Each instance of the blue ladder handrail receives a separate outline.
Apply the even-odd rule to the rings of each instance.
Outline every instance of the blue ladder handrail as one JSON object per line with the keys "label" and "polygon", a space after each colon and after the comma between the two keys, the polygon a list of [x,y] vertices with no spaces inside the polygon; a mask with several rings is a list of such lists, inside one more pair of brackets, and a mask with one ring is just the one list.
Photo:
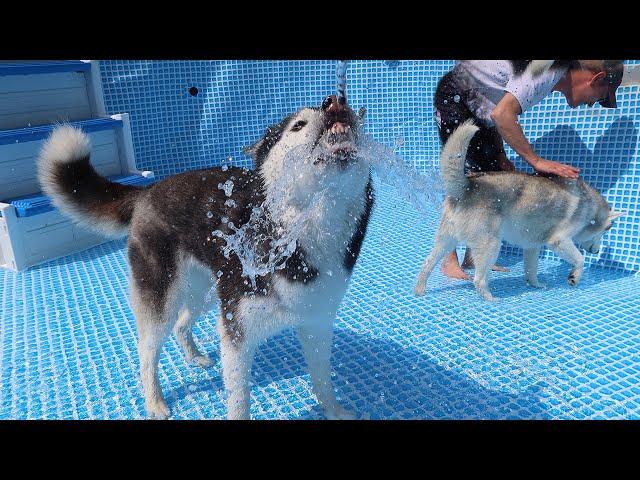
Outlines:
{"label": "blue ladder handrail", "polygon": [[43,60],[41,61],[0,61],[0,76],[21,75],[44,74],[49,73],[72,72],[87,72],[91,70],[91,65],[89,62],[73,61],[65,61]]}
{"label": "blue ladder handrail", "polygon": [[[56,127],[55,123],[46,125],[7,130],[0,130],[0,145],[19,143],[41,140],[47,138],[52,131]],[[92,119],[66,122],[79,128],[87,133],[96,131],[107,130],[122,127],[123,121],[107,117]]]}

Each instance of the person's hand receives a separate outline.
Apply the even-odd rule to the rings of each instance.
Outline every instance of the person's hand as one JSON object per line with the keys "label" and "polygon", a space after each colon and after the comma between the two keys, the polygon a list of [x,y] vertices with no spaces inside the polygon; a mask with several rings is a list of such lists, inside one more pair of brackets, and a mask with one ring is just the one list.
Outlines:
{"label": "person's hand", "polygon": [[580,170],[579,168],[548,160],[538,158],[532,165],[536,173],[540,174],[544,176],[551,175],[555,175],[566,178],[577,178],[579,174]]}

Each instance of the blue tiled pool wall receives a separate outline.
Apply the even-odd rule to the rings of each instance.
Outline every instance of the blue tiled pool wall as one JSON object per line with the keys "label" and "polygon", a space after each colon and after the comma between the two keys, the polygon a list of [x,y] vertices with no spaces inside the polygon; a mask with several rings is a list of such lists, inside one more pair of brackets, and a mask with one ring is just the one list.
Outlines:
{"label": "blue tiled pool wall", "polygon": [[[251,160],[242,153],[242,148],[258,139],[267,127],[301,106],[318,104],[335,89],[335,61],[153,61],[112,60],[100,62],[107,113],[129,112],[131,119],[134,145],[139,168],[153,170],[159,178],[187,170],[217,165],[223,162],[251,166]],[[586,181],[602,192],[615,209],[627,212],[607,235],[599,255],[587,255],[587,262],[614,268],[635,271],[640,269],[638,190],[639,183],[637,142],[640,125],[639,92],[634,87],[618,89],[618,109],[610,110],[599,107],[570,109],[561,94],[556,92],[521,117],[523,130],[541,156],[579,166]],[[367,131],[377,140],[390,146],[401,145],[397,151],[410,164],[422,172],[436,168],[440,147],[433,115],[433,94],[439,78],[453,66],[454,60],[404,61],[363,60],[350,62],[348,72],[348,98],[353,107],[365,106],[367,110]],[[506,151],[520,169],[531,170],[510,148]],[[516,247],[504,246],[507,252],[519,251]],[[628,64],[639,64],[639,60],[629,60]]]}

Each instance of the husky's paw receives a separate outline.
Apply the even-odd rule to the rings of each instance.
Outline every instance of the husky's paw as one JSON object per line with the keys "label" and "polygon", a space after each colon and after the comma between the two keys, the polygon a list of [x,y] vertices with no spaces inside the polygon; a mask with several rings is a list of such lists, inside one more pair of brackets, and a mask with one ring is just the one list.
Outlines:
{"label": "husky's paw", "polygon": [[493,296],[490,292],[481,292],[480,294],[484,300],[491,302],[497,302],[498,300],[497,298]]}
{"label": "husky's paw", "polygon": [[145,409],[149,418],[157,420],[165,420],[170,416],[171,412],[166,403],[163,399],[159,398],[154,401],[145,402]]}
{"label": "husky's paw", "polygon": [[579,282],[581,277],[580,273],[575,271],[571,271],[569,275],[568,280],[569,285],[573,286],[577,286]]}
{"label": "husky's paw", "polygon": [[546,284],[538,282],[538,280],[536,279],[527,279],[526,282],[527,285],[534,288],[544,289],[547,287]]}
{"label": "husky's paw", "polygon": [[356,414],[350,411],[339,405],[330,408],[326,408],[324,412],[326,419],[331,420],[354,420],[358,418]]}
{"label": "husky's paw", "polygon": [[197,355],[192,358],[189,362],[190,363],[197,366],[204,368],[208,368],[214,365],[214,362],[208,356],[204,355]]}

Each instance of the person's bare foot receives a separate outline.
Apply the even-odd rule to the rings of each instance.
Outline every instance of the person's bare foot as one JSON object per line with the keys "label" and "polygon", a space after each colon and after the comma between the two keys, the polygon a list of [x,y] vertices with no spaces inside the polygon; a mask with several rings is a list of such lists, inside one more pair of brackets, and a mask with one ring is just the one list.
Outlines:
{"label": "person's bare foot", "polygon": [[441,272],[446,276],[453,279],[470,280],[470,276],[460,267],[457,256],[456,251],[453,251],[444,258],[441,267]]}
{"label": "person's bare foot", "polygon": [[[462,265],[462,269],[474,269],[474,263],[469,249],[467,248],[464,259]],[[508,268],[496,264],[492,267],[492,271],[503,272],[509,272]]]}

